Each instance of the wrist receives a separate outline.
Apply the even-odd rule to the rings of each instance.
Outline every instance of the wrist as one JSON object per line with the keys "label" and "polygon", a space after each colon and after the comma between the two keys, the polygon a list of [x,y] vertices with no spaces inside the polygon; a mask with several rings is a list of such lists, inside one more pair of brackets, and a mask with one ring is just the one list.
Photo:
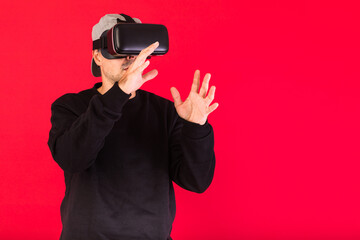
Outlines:
{"label": "wrist", "polygon": [[191,115],[187,118],[185,118],[183,119],[189,122],[201,125],[204,125],[206,122],[207,121],[207,117],[203,118],[205,117],[200,118],[193,114],[189,114]]}
{"label": "wrist", "polygon": [[127,94],[131,94],[132,91],[130,90],[126,87],[124,82],[120,80],[118,83],[119,88],[125,93]]}

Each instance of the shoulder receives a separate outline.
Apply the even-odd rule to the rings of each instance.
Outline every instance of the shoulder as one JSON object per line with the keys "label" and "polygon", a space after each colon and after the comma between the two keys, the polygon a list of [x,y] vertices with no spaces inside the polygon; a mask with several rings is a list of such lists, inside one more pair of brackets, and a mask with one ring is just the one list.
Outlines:
{"label": "shoulder", "polygon": [[61,96],[53,102],[56,103],[64,103],[74,101],[85,100],[89,98],[91,99],[91,98],[94,94],[94,93],[93,89],[86,89],[88,90],[84,90],[77,93],[67,93]]}
{"label": "shoulder", "polygon": [[77,93],[67,93],[61,96],[54,101],[51,106],[52,108],[57,107],[61,107],[66,108],[75,112],[82,111],[87,108],[88,105],[91,99],[96,93],[93,87],[79,92]]}

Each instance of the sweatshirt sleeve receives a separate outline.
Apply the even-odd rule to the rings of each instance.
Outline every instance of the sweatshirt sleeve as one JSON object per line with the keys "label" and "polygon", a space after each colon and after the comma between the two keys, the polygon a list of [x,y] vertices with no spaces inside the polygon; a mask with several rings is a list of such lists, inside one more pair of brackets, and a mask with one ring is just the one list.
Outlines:
{"label": "sweatshirt sleeve", "polygon": [[182,118],[178,117],[174,128],[170,137],[170,174],[173,181],[181,187],[190,191],[201,193],[207,189],[211,183],[213,178],[215,166],[214,137],[212,126],[207,122],[203,125],[201,125],[183,120]]}
{"label": "sweatshirt sleeve", "polygon": [[80,114],[77,110],[77,105],[81,104],[76,98],[65,95],[54,102],[51,107],[52,114],[51,121],[52,126],[49,135],[48,145],[54,159],[64,171],[73,173],[82,171],[93,165],[98,153],[104,145],[105,138],[109,133],[113,127],[114,123],[121,117],[121,112],[123,107],[128,100],[130,96],[122,91],[117,84],[113,84],[115,85],[103,95],[97,94],[92,97],[86,110]]}

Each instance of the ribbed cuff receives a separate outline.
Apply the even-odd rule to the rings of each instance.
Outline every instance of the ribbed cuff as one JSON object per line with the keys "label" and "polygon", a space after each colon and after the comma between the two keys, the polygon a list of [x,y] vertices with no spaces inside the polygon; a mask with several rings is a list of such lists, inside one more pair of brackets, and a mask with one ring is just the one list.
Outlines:
{"label": "ribbed cuff", "polygon": [[120,89],[117,82],[113,85],[113,87],[108,90],[105,94],[100,96],[101,100],[106,108],[108,108],[116,112],[120,112],[125,104],[129,99],[131,95],[132,94],[127,94]]}
{"label": "ribbed cuff", "polygon": [[202,138],[208,136],[212,131],[212,127],[208,122],[208,121],[203,125],[198,124],[196,123],[190,122],[181,118],[179,119],[183,122],[182,132],[183,134],[191,138]]}

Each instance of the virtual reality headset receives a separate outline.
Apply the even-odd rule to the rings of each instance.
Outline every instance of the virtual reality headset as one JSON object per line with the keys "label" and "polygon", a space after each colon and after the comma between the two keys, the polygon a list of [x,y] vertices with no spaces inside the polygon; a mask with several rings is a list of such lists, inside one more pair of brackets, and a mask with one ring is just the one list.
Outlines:
{"label": "virtual reality headset", "polygon": [[163,55],[167,53],[169,49],[169,44],[168,33],[167,29],[164,25],[156,24],[151,24],[129,23],[125,22],[123,23],[119,23],[115,25],[109,30],[105,31],[98,40],[93,41],[93,49],[100,49],[103,56],[110,59],[117,58],[123,58],[130,55],[137,55],[145,48],[157,41],[159,42],[159,47],[150,55]]}

